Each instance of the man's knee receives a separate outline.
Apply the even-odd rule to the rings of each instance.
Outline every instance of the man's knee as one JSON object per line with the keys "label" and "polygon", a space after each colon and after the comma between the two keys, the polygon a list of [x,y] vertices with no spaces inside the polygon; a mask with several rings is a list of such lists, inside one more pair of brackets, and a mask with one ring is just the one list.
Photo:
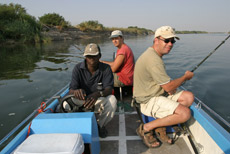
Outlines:
{"label": "man's knee", "polygon": [[188,105],[191,106],[194,101],[194,96],[192,92],[187,91],[188,98],[187,99]]}
{"label": "man's knee", "polygon": [[179,114],[181,121],[185,122],[186,121],[190,119],[191,115],[191,110],[189,108],[182,105],[180,105],[176,108],[175,113],[178,114]]}
{"label": "man's knee", "polygon": [[108,107],[115,111],[117,107],[117,100],[115,96],[114,95],[111,95],[107,96],[107,98],[108,101],[106,102],[109,104],[105,104],[111,107]]}
{"label": "man's knee", "polygon": [[183,91],[182,95],[181,96],[178,100],[178,102],[179,102],[183,105],[187,107],[191,106],[194,101],[194,96],[192,92],[188,91]]}

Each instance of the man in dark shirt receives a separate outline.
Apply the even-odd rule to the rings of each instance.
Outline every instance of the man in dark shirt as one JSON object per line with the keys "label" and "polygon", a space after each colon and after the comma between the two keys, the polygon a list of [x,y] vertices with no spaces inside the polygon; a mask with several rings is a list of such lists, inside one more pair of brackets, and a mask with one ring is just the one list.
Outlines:
{"label": "man in dark shirt", "polygon": [[[96,114],[98,124],[99,132],[99,136],[103,138],[107,136],[107,131],[104,126],[113,118],[117,105],[117,101],[114,95],[112,95],[112,91],[114,82],[113,75],[110,66],[106,64],[100,62],[99,60],[101,56],[100,48],[97,44],[91,43],[86,46],[84,53],[85,59],[83,62],[77,64],[74,68],[72,74],[72,79],[70,85],[70,89],[69,94],[74,94],[76,99],[72,100],[75,102],[82,102],[84,107],[87,109],[91,109],[94,108],[95,116]],[[98,90],[98,83],[102,83],[102,90]]]}

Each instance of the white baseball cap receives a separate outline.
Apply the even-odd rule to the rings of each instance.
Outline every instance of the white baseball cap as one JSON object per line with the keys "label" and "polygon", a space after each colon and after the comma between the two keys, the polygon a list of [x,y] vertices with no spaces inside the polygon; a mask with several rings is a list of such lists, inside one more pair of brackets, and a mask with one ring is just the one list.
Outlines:
{"label": "white baseball cap", "polygon": [[178,40],[181,38],[177,37],[173,28],[169,26],[163,26],[159,28],[155,31],[155,37],[153,38],[156,38],[160,36],[166,39],[171,38],[176,38]]}
{"label": "white baseball cap", "polygon": [[93,43],[91,43],[87,45],[84,52],[84,56],[90,55],[93,56],[97,56],[100,52],[100,48],[97,44]]}
{"label": "white baseball cap", "polygon": [[110,38],[111,39],[116,37],[123,36],[122,32],[120,30],[116,30],[112,32]]}

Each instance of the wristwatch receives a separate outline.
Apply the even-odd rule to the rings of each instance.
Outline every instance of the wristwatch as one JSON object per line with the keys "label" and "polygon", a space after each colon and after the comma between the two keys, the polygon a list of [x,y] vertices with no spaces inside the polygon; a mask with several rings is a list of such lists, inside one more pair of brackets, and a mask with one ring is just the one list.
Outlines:
{"label": "wristwatch", "polygon": [[103,92],[104,91],[99,91],[101,97],[104,97]]}

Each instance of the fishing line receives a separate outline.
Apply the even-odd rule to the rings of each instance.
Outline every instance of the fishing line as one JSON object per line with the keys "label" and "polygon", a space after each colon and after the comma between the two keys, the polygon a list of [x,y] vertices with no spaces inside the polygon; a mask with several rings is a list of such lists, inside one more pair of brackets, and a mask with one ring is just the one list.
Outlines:
{"label": "fishing line", "polygon": [[74,44],[73,46],[76,48],[80,51],[81,51],[82,55],[84,53],[78,45]]}
{"label": "fishing line", "polygon": [[209,53],[209,55],[204,58],[198,65],[193,68],[191,72],[194,72],[203,62],[204,64],[204,61],[208,59],[221,45],[225,43],[225,42],[230,36],[230,35],[228,35],[225,40],[222,41],[213,51]]}

